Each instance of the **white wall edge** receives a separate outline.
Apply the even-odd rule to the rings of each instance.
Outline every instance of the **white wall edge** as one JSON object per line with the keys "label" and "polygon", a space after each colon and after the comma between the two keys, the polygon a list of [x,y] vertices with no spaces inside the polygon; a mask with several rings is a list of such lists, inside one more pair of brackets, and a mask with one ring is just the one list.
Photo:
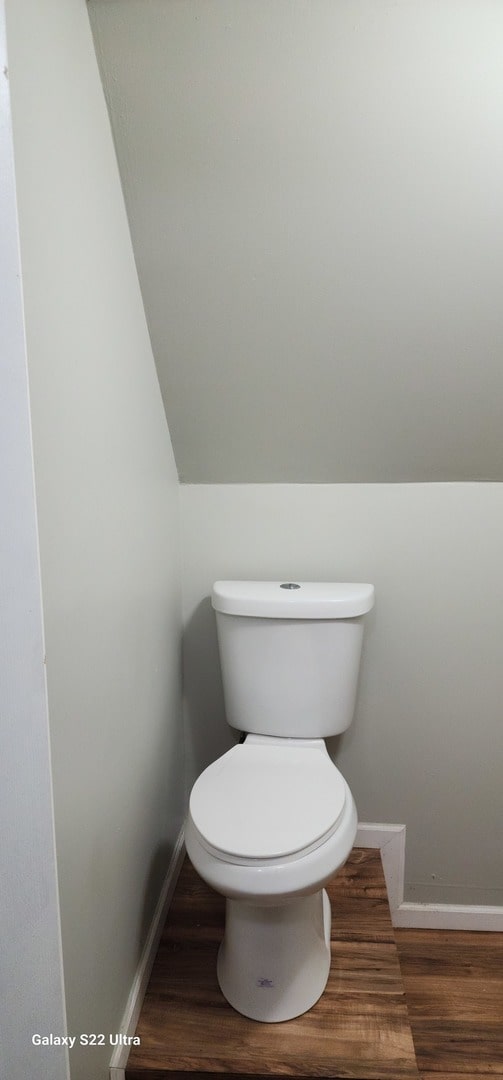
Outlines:
{"label": "white wall edge", "polygon": [[397,824],[359,823],[354,846],[380,849],[387,888],[393,927],[405,928],[503,932],[503,906],[440,904],[432,904],[403,902],[404,881],[406,826]]}
{"label": "white wall edge", "polygon": [[[133,981],[119,1031],[122,1036],[129,1037],[134,1036],[152,968],[159,944],[162,931],[173,896],[185,853],[184,838],[184,829],[182,828],[176,841],[146,941]],[[110,1080],[125,1080],[125,1070],[130,1050],[129,1045],[115,1047],[110,1064],[109,1071]]]}

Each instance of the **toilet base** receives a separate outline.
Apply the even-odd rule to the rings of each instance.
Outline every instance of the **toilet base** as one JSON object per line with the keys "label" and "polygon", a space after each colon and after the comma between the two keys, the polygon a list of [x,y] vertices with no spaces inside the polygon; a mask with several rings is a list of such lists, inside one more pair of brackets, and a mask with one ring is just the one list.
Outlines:
{"label": "toilet base", "polygon": [[268,1023],[286,1021],[304,1013],[314,1005],[325,989],[330,969],[330,940],[331,908],[325,889],[312,894],[289,900],[274,906],[256,906],[241,900],[226,899],[226,931],[218,953],[217,974],[220,987],[228,1002],[239,1012],[252,1019]]}

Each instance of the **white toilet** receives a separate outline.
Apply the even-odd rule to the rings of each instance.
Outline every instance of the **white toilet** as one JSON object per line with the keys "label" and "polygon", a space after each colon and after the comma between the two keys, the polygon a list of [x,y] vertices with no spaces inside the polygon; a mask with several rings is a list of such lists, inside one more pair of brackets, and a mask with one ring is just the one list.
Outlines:
{"label": "white toilet", "polygon": [[200,876],[227,899],[225,934],[218,954],[217,975],[223,994],[237,1011],[260,1022],[286,1021],[308,1010],[324,992],[330,965],[330,904],[324,886],[345,862],[353,846],[357,827],[356,808],[348,785],[329,756],[323,739],[346,730],[353,717],[363,633],[363,615],[373,607],[375,589],[370,584],[221,581],[214,585],[212,601],[216,616],[227,719],[230,725],[243,733],[243,740],[208,767],[196,781],[191,794],[186,833],[187,853]]}

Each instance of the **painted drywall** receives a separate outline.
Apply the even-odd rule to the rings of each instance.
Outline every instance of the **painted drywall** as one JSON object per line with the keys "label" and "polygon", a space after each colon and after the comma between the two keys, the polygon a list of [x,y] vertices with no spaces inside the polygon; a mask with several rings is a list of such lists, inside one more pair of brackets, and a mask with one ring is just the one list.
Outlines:
{"label": "painted drywall", "polygon": [[112,1052],[108,1035],[117,1031],[184,811],[182,725],[180,695],[179,507],[177,475],[142,304],[109,124],[84,0],[11,0],[7,9],[9,57],[39,529],[66,1000],[69,1033],[106,1033],[103,1048],[76,1047],[71,1054],[71,1080],[104,1080]]}
{"label": "painted drywall", "polygon": [[89,10],[109,108],[148,320],[181,480],[191,482],[503,480],[501,427],[503,320],[500,283],[503,276],[503,142],[501,138],[503,5],[492,0],[245,0],[90,0]]}
{"label": "painted drywall", "polygon": [[0,1076],[7,1078],[38,1076],[39,1080],[68,1080],[67,1052],[61,1047],[49,1058],[32,1041],[33,1035],[65,1030],[65,1017],[51,783],[38,546],[19,253],[4,11],[3,0],[0,4],[0,203],[0,322],[3,341],[0,370],[0,609],[0,813],[2,840],[0,847],[0,914],[2,969],[0,981]]}
{"label": "painted drywall", "polygon": [[214,622],[209,599],[214,579],[238,579],[370,581],[376,588],[376,606],[367,618],[357,707],[352,727],[329,747],[354,793],[360,820],[407,824],[406,899],[424,902],[503,904],[503,872],[498,839],[503,812],[501,702],[503,698],[502,628],[503,616],[503,485],[496,484],[380,485],[270,485],[182,485],[187,700],[192,766],[195,774],[231,743],[224,719]]}

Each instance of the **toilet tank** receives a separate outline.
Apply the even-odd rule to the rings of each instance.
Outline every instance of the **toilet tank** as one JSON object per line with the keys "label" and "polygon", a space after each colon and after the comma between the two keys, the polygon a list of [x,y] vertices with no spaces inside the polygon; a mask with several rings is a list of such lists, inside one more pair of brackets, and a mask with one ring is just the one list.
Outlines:
{"label": "toilet tank", "polygon": [[293,582],[220,581],[213,586],[212,604],[215,610],[227,720],[232,727],[250,733],[290,738],[323,738],[343,732],[351,722],[354,710],[363,635],[363,617],[374,605],[374,588],[370,584]]}

